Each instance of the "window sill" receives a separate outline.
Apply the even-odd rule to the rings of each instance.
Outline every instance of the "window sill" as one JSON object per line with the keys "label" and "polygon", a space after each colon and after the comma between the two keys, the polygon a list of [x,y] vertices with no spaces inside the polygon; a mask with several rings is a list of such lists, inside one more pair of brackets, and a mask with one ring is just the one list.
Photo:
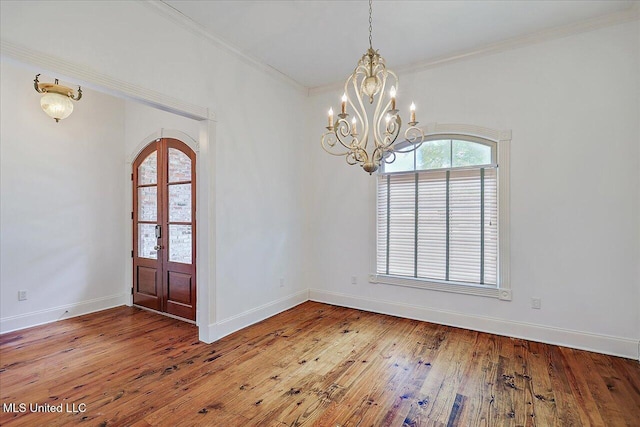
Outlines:
{"label": "window sill", "polygon": [[511,300],[511,289],[501,289],[496,287],[461,283],[457,284],[406,277],[371,274],[369,277],[369,283],[379,283],[391,285],[418,288],[438,291],[455,293],[495,298],[507,301]]}

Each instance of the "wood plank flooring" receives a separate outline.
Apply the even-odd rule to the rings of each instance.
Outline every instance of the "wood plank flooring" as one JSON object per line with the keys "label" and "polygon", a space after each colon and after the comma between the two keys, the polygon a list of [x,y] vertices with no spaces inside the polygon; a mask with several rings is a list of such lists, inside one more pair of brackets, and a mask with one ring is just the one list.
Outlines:
{"label": "wood plank flooring", "polygon": [[[0,426],[84,425],[101,426],[412,426],[640,426],[640,368],[637,361],[311,302],[306,303],[208,345],[198,341],[196,326],[134,308],[121,307],[0,336]],[[30,412],[37,403],[42,412]],[[63,413],[43,411],[53,408]]]}

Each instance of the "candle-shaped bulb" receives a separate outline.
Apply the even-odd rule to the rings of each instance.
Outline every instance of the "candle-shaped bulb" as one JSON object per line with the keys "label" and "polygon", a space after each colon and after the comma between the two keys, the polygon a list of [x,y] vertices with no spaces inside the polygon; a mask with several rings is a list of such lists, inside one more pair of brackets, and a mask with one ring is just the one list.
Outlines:
{"label": "candle-shaped bulb", "polygon": [[357,133],[357,120],[355,116],[352,119],[352,126],[351,133],[352,135],[356,135]]}
{"label": "candle-shaped bulb", "polygon": [[414,123],[416,122],[416,112],[415,114],[416,107],[413,101],[410,107],[410,121]]}
{"label": "candle-shaped bulb", "polygon": [[388,113],[385,118],[385,120],[388,127],[388,125],[391,119],[391,117]]}
{"label": "candle-shaped bulb", "polygon": [[329,127],[333,127],[333,110],[331,107],[328,112],[328,125]]}
{"label": "candle-shaped bulb", "polygon": [[342,101],[341,106],[341,112],[342,114],[346,114],[346,108],[347,98],[346,93],[343,93],[341,100]]}
{"label": "candle-shaped bulb", "polygon": [[396,90],[395,86],[392,86],[390,90],[391,104],[391,110],[395,110],[396,108]]}

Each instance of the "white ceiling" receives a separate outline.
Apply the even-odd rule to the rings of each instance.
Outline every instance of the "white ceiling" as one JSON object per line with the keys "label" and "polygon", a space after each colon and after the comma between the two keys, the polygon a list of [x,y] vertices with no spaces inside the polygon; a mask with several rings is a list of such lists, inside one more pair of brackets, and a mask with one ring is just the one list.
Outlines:
{"label": "white ceiling", "polygon": [[[345,79],[354,69],[358,60],[368,47],[368,2],[360,0],[340,1],[319,1],[303,0],[251,1],[163,0],[170,6],[193,21],[214,37],[223,41],[246,55],[274,68],[304,86],[312,88],[334,83]],[[388,67],[395,70],[495,44],[502,41],[623,11],[637,6],[634,0],[615,1],[539,0],[499,1],[437,1],[375,0],[373,4],[373,46],[386,58]]]}

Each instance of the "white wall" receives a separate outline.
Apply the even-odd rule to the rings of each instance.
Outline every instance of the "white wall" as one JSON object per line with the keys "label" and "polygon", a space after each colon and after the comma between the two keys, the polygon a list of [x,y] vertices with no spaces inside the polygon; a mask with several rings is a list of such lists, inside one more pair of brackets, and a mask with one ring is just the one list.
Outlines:
{"label": "white wall", "polygon": [[[128,87],[151,90],[184,102],[208,108],[216,114],[215,150],[210,158],[198,160],[213,162],[215,189],[214,201],[216,258],[210,260],[215,273],[215,287],[209,294],[209,335],[212,339],[286,307],[306,299],[308,286],[302,275],[304,228],[304,211],[299,208],[304,190],[303,180],[309,162],[301,136],[306,134],[306,122],[294,117],[306,115],[306,93],[283,79],[260,69],[220,48],[158,12],[156,8],[144,2],[4,2],[0,3],[1,35],[3,41],[27,50],[44,52],[66,63],[74,63],[84,69],[95,70]],[[60,25],[60,20],[74,25]]]}
{"label": "white wall", "polygon": [[[313,280],[311,298],[512,335],[557,342],[635,357],[640,336],[639,218],[640,189],[639,184],[639,52],[638,21],[464,61],[400,77],[399,106],[406,113],[412,100],[418,105],[418,119],[423,123],[458,123],[512,130],[511,159],[511,272],[513,300],[509,302],[457,294],[367,283],[367,274],[374,271],[370,256],[374,241],[374,180],[358,167],[347,166],[342,159],[326,155],[316,141],[324,128],[328,106],[336,108],[341,90],[312,97],[311,115],[315,118],[310,146],[315,178],[308,198],[312,208],[308,228],[317,231],[312,240]],[[542,297],[542,310],[533,310],[530,306],[530,297]],[[352,286],[350,276],[357,275],[359,284]]]}
{"label": "white wall", "polygon": [[[640,24],[637,23],[636,28],[636,37],[638,41],[636,48],[635,67],[637,71],[636,75],[640,75]],[[635,91],[639,94],[636,100],[636,114],[637,112],[636,120],[637,126],[640,127],[640,81],[636,81]],[[638,314],[637,318],[638,330],[640,330],[640,289],[639,291],[639,297],[637,298],[638,308]],[[637,272],[637,277],[640,277],[640,251],[638,251],[636,264]],[[637,217],[638,222],[637,233],[637,241],[640,242],[640,211]],[[638,173],[637,188],[637,192],[635,192],[640,200],[640,173]],[[640,134],[637,139],[638,143],[638,163],[640,166]],[[640,280],[639,278],[638,283],[639,289],[640,287]]]}
{"label": "white wall", "polygon": [[199,137],[199,122],[195,120],[183,117],[175,114],[160,110],[135,102],[126,100],[124,103],[125,112],[124,133],[125,155],[127,160],[131,160],[144,146],[152,136],[162,136],[173,131],[177,131],[183,133],[194,141],[198,141]]}
{"label": "white wall", "polygon": [[[125,183],[122,172],[124,115],[124,102],[88,89],[70,117],[58,123],[46,115],[39,106],[40,97],[33,88],[35,72],[3,60],[1,66],[0,160],[1,164],[0,199],[0,317],[1,332],[124,303],[126,294],[122,286],[124,275],[122,267],[124,236],[120,231],[126,224],[126,217],[122,215],[125,205],[122,189]],[[27,301],[18,301],[18,290],[27,290]],[[55,76],[43,74],[39,80],[50,83]]]}

